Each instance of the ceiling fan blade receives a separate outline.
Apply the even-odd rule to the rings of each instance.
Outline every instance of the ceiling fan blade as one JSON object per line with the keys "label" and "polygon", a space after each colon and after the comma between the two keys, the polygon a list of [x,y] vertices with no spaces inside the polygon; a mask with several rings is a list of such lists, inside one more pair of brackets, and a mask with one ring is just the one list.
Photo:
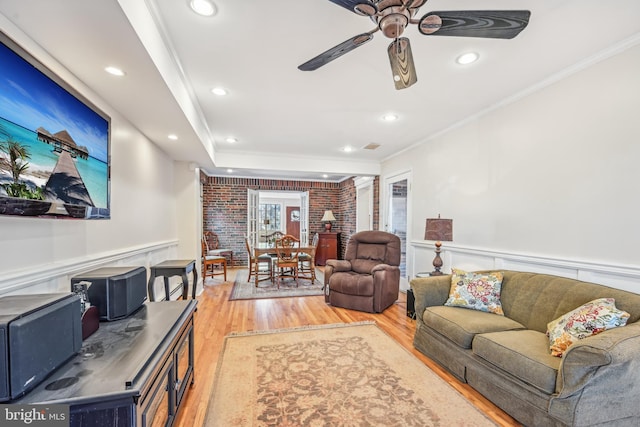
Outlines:
{"label": "ceiling fan blade", "polygon": [[388,47],[388,51],[395,87],[398,90],[410,87],[417,82],[417,76],[414,63],[409,39],[404,37],[394,40]]}
{"label": "ceiling fan blade", "polygon": [[372,31],[355,36],[350,39],[343,42],[324,52],[299,66],[298,69],[302,71],[312,71],[349,52],[371,40],[373,37]]}
{"label": "ceiling fan blade", "polygon": [[368,0],[328,0],[333,3],[343,7],[359,15],[366,16],[371,16],[375,15],[378,11],[376,5],[372,2]]}
{"label": "ceiling fan blade", "polygon": [[440,11],[430,12],[421,18],[418,25],[421,33],[427,35],[471,37],[509,39],[514,38],[527,26],[531,12],[526,10],[512,10],[510,11]]}

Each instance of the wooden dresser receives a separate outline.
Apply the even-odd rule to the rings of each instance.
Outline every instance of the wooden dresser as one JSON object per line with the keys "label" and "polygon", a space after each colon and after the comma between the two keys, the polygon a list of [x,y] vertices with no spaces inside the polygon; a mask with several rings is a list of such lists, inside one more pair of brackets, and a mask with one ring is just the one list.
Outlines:
{"label": "wooden dresser", "polygon": [[326,260],[331,259],[338,259],[340,252],[340,233],[332,232],[321,232],[319,235],[319,241],[315,257],[316,265],[323,266],[326,264]]}

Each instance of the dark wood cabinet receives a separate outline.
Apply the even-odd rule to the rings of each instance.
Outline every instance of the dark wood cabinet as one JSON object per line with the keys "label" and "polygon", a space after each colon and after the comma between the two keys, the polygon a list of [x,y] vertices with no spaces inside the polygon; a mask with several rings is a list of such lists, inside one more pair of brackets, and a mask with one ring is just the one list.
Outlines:
{"label": "dark wood cabinet", "polygon": [[194,321],[193,317],[197,302],[193,300],[146,303],[141,309],[122,320],[100,323],[99,329],[84,341],[80,353],[56,370],[53,375],[26,395],[13,403],[44,404],[50,402],[69,405],[70,426],[146,427],[153,425],[172,426],[183,399],[194,378]]}
{"label": "dark wood cabinet", "polygon": [[319,234],[319,241],[315,257],[316,265],[323,267],[328,259],[338,259],[340,251],[340,233],[332,232],[323,232]]}

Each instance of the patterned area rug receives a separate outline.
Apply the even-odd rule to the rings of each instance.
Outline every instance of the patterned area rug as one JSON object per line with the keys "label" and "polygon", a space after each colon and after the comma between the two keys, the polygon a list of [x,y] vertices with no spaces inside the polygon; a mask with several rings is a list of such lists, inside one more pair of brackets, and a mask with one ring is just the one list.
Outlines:
{"label": "patterned area rug", "polygon": [[280,285],[279,289],[275,284],[268,280],[261,281],[256,289],[255,281],[247,282],[248,274],[248,269],[237,270],[237,272],[233,288],[229,299],[231,300],[288,297],[306,296],[323,295],[322,285],[323,281],[322,273],[317,271],[316,280],[313,285],[309,279],[298,279],[298,283],[297,288],[294,280],[287,279]]}
{"label": "patterned area rug", "polygon": [[218,362],[214,387],[207,410],[204,426],[385,426],[494,426],[496,425],[448,384],[372,322],[316,326],[279,331],[268,331],[226,336],[222,354]]}

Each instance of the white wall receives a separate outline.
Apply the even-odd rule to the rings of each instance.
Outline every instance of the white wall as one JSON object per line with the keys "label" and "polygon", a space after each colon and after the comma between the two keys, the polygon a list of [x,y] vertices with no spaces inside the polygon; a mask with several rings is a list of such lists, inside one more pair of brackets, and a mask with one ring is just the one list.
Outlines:
{"label": "white wall", "polygon": [[[640,236],[640,120],[638,114],[640,110],[640,46],[634,46],[509,104],[487,113],[383,163],[383,177],[403,168],[413,170],[412,239],[414,251],[424,246],[424,219],[438,214],[453,219],[454,241],[449,245],[459,248],[448,254],[447,261],[461,268],[492,268],[496,256],[481,257],[482,251],[497,252],[508,257],[519,255],[546,258],[545,264],[574,262],[591,264],[620,271],[629,279],[625,287],[640,291],[640,251],[636,242]],[[540,264],[525,262],[514,266],[533,271],[540,268]],[[429,249],[426,265],[413,266],[413,273],[429,266],[434,254]],[[464,252],[473,249],[473,261]],[[597,281],[608,282],[603,276]]]}
{"label": "white wall", "polygon": [[[65,220],[0,216],[0,294],[68,291],[70,286],[69,278],[81,271],[105,265],[149,265],[176,256],[179,239],[176,188],[174,184],[174,163],[168,156],[102,100],[23,34],[17,32],[9,35],[111,117],[111,220]],[[180,254],[187,257],[187,252]]]}

